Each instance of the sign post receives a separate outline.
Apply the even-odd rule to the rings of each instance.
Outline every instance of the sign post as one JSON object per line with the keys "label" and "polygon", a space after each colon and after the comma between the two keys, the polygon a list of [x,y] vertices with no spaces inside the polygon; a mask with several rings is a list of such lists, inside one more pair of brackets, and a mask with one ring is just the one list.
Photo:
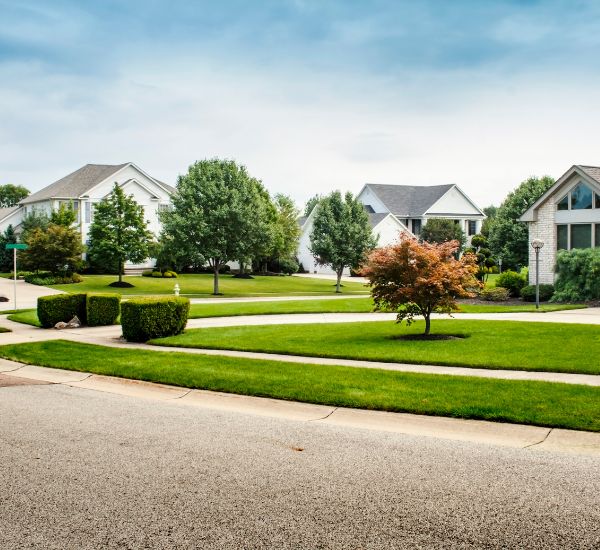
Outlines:
{"label": "sign post", "polygon": [[24,250],[28,248],[28,244],[18,244],[13,243],[9,244],[6,244],[5,247],[8,250],[13,249],[13,265],[14,271],[13,275],[14,287],[14,309],[17,310],[17,283],[16,285],[17,279],[17,250]]}

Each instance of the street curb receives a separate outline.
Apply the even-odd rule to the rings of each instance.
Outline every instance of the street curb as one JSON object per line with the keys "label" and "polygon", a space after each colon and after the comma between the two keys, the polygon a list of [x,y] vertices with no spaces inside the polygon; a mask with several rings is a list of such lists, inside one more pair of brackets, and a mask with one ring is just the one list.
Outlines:
{"label": "street curb", "polygon": [[95,391],[99,391],[136,398],[167,402],[180,406],[198,407],[226,412],[255,415],[294,421],[317,423],[329,426],[371,430],[384,432],[525,449],[529,451],[548,451],[600,457],[600,433],[558,429],[533,426],[485,421],[345,408],[185,388],[142,381],[23,364],[6,360],[0,360],[0,376],[13,376]]}

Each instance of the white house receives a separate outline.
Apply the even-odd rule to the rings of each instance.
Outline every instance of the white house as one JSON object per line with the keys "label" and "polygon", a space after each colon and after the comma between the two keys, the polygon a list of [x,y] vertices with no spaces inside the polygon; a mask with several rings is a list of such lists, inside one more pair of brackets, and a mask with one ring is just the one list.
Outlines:
{"label": "white house", "polygon": [[89,229],[94,217],[94,205],[110,193],[115,183],[119,184],[127,195],[132,195],[138,204],[143,207],[149,230],[157,237],[160,231],[159,211],[169,208],[171,194],[175,191],[173,187],[154,178],[129,161],[127,164],[111,165],[88,164],[55,182],[25,198],[14,208],[0,209],[0,231],[4,231],[11,223],[18,234],[20,229],[20,224],[24,217],[33,212],[50,214],[53,210],[57,210],[61,204],[72,204],[77,214],[77,221],[83,244],[87,242]]}
{"label": "white house", "polygon": [[429,218],[444,218],[454,220],[469,238],[480,231],[485,215],[465,193],[456,185],[417,186],[369,184],[364,185],[357,198],[366,206],[368,211],[376,213],[391,213],[407,227],[413,235],[418,236]]}
{"label": "white house", "polygon": [[[398,239],[402,233],[409,233],[408,229],[392,214],[388,213],[378,213],[368,212],[369,220],[373,234],[377,239],[377,246],[385,246],[391,244]],[[298,220],[301,230],[298,252],[298,261],[305,270],[311,273],[320,273],[333,274],[334,272],[329,266],[319,266],[315,261],[314,257],[310,251],[310,234],[312,233],[314,216],[317,209],[316,206],[307,217],[302,217]],[[349,275],[349,270],[345,269],[344,275]]]}
{"label": "white house", "polygon": [[[534,203],[521,217],[520,221],[528,223],[529,242],[539,238],[544,244],[540,252],[540,283],[553,283],[555,278],[556,250],[565,249],[600,247],[600,167],[578,165],[574,165],[557,180],[555,184]],[[531,285],[535,283],[535,251],[529,246],[529,276]]]}
{"label": "white house", "polygon": [[[485,215],[457,185],[419,186],[365,184],[357,197],[364,205],[369,217],[373,232],[377,239],[377,246],[386,246],[398,240],[403,234],[418,236],[429,218],[445,218],[453,220],[460,226],[469,238],[478,233]],[[325,266],[317,266],[309,249],[313,211],[308,218],[300,218],[301,231],[298,258],[303,267],[308,271],[318,273],[334,273],[331,269]]]}

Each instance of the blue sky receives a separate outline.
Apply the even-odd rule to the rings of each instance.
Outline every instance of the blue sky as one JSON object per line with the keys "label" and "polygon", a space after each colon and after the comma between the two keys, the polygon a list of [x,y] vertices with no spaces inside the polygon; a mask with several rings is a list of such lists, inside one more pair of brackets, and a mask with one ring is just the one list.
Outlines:
{"label": "blue sky", "polygon": [[564,1],[337,1],[331,0],[186,2],[182,1],[12,1],[0,0],[0,183],[19,183],[36,190],[86,163],[119,163],[131,160],[155,176],[172,183],[194,160],[214,156],[233,158],[242,163],[272,191],[289,193],[300,203],[314,193],[340,188],[358,192],[363,183],[436,184],[456,183],[481,204],[499,203],[506,193],[529,175],[560,175],[572,164],[600,164],[599,129],[600,2]]}

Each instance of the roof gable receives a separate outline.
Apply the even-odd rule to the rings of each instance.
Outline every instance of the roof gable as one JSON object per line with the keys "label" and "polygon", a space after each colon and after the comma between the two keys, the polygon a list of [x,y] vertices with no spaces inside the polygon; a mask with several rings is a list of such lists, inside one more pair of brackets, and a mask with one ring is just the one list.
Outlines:
{"label": "roof gable", "polygon": [[537,209],[543,205],[546,201],[560,190],[574,176],[578,176],[589,183],[600,186],[600,167],[581,165],[574,165],[566,171],[534,204],[521,215],[518,221],[526,222],[537,221]]}
{"label": "roof gable", "polygon": [[453,185],[421,186],[390,185],[380,184],[371,184],[369,183],[364,186],[369,188],[393,215],[401,218],[422,216],[434,204],[453,187]]}
{"label": "roof gable", "polygon": [[22,200],[20,204],[26,204],[56,198],[76,199],[127,165],[128,163],[117,165],[108,165],[88,164]]}

